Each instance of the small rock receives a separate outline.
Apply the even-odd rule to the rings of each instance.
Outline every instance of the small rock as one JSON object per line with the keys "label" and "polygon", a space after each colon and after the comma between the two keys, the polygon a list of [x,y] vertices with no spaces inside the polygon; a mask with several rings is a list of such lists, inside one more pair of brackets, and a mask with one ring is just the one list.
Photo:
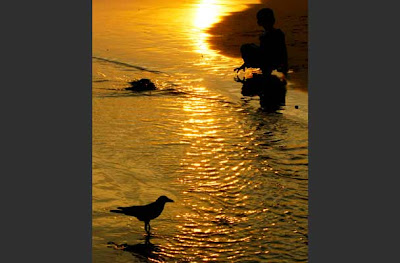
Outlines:
{"label": "small rock", "polygon": [[148,79],[139,79],[141,80],[136,80],[128,83],[132,84],[131,85],[131,87],[126,88],[126,90],[139,91],[145,91],[152,90],[156,90],[156,87],[154,83],[153,83]]}

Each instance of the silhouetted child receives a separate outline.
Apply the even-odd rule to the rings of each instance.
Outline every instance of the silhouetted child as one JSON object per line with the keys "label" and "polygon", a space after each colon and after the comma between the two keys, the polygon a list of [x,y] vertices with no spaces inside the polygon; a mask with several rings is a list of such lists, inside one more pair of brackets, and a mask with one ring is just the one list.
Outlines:
{"label": "silhouetted child", "polygon": [[269,8],[264,8],[257,12],[257,19],[258,25],[263,27],[264,31],[260,37],[260,46],[253,44],[245,44],[241,46],[241,52],[244,62],[242,66],[234,70],[237,72],[246,68],[260,68],[265,76],[269,76],[274,69],[286,75],[288,70],[287,52],[284,33],[279,29],[274,28],[275,20],[273,10]]}

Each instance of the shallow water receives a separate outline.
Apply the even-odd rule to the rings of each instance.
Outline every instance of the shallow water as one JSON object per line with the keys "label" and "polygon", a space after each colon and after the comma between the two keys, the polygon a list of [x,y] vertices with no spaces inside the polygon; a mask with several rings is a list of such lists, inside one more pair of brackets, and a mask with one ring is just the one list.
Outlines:
{"label": "shallow water", "polygon": [[[258,1],[145,1],[107,1],[95,0],[93,7],[93,262],[280,262],[307,261],[308,201],[308,115],[307,93],[293,89],[298,83],[289,81],[286,105],[277,113],[261,112],[257,98],[245,98],[240,94],[241,84],[234,81],[233,69],[242,63],[240,59],[227,57],[210,48],[207,30],[232,12],[241,12]],[[136,219],[108,212],[118,206],[139,205],[154,201],[159,195],[166,195],[176,202],[167,204],[161,216],[151,222],[152,234],[150,241],[154,246],[145,245],[144,224]],[[123,90],[130,80],[149,77],[161,89],[151,92],[134,93]],[[129,244],[130,252],[119,249],[109,243]]]}

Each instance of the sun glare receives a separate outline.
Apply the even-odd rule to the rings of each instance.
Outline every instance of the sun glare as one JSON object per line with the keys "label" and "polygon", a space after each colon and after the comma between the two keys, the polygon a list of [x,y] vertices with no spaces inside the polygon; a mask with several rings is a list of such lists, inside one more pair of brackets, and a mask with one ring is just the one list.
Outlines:
{"label": "sun glare", "polygon": [[221,7],[222,6],[218,4],[219,0],[201,0],[197,6],[196,12],[194,16],[193,25],[193,29],[197,37],[196,42],[197,49],[195,50],[199,53],[213,57],[216,55],[208,46],[207,39],[209,35],[206,30],[219,21],[222,13]]}
{"label": "sun glare", "polygon": [[247,8],[249,4],[257,3],[261,2],[258,0],[250,1],[246,1],[245,4],[239,1],[236,5],[227,4],[227,0],[200,0],[196,6],[195,12],[193,18],[193,30],[196,36],[196,39],[194,39],[196,47],[195,51],[202,54],[205,59],[214,58],[218,57],[218,53],[210,48],[208,41],[210,34],[206,31],[211,27],[222,20],[223,16],[227,15],[232,12],[237,12],[243,10]]}
{"label": "sun glare", "polygon": [[199,3],[194,21],[194,24],[195,28],[202,30],[209,28],[214,23],[218,22],[221,15],[221,7],[222,6],[218,5],[218,0],[204,0]]}

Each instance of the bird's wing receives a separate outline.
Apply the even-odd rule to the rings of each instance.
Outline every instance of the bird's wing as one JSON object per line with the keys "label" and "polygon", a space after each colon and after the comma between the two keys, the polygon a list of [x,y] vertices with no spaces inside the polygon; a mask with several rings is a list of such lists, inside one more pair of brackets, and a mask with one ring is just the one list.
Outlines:
{"label": "bird's wing", "polygon": [[120,207],[118,207],[118,208],[120,212],[118,212],[115,210],[111,212],[123,213],[123,214],[137,217],[140,220],[144,221],[153,219],[159,216],[164,208],[164,204],[156,203],[158,202],[154,202],[149,204],[141,206]]}
{"label": "bird's wing", "polygon": [[162,212],[165,204],[163,203],[159,203],[155,202],[146,206],[146,209],[148,217],[151,219],[157,218]]}
{"label": "bird's wing", "polygon": [[128,207],[118,207],[118,209],[120,209],[125,213],[133,214],[138,213],[139,213],[143,210],[143,206],[132,206]]}

